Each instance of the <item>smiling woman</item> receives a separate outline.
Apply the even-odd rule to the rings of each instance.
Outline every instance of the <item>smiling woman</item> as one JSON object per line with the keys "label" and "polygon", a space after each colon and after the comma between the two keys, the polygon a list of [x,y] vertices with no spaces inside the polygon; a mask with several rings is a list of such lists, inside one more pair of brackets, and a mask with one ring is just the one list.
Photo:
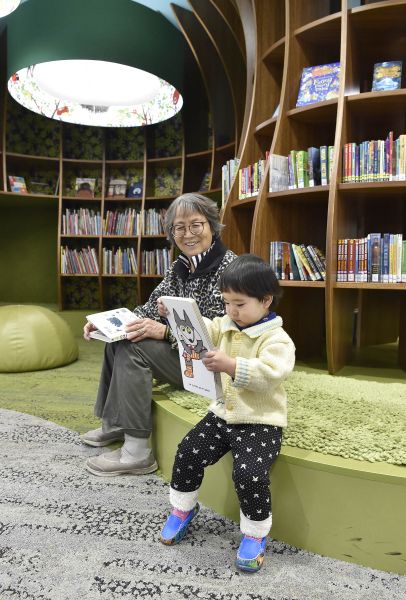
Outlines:
{"label": "smiling woman", "polygon": [[[152,426],[151,416],[152,378],[158,379],[182,389],[182,377],[177,347],[164,318],[159,315],[158,303],[160,296],[175,296],[195,298],[202,315],[210,319],[224,314],[224,304],[217,283],[222,272],[235,257],[234,253],[226,249],[220,239],[221,226],[216,202],[198,194],[184,194],[173,201],[166,214],[165,231],[170,242],[178,247],[180,254],[167,272],[163,280],[155,289],[146,303],[134,309],[134,322],[127,325],[127,339],[113,344],[106,344],[104,359],[95,409],[95,415],[102,419],[102,426],[83,435],[81,441],[92,446],[105,446],[116,440],[124,440],[124,445],[121,449],[89,459],[86,468],[92,473],[99,476],[126,474],[138,475],[153,472],[158,466],[148,444]],[[93,326],[88,322],[84,328],[84,339],[89,339]]]}

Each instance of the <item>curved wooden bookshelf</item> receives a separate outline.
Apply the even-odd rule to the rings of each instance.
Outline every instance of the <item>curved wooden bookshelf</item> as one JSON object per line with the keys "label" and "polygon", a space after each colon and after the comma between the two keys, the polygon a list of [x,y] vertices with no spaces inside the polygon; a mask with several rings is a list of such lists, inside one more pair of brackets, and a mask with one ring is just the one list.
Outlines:
{"label": "curved wooden bookshelf", "polygon": [[[285,296],[280,308],[287,329],[296,342],[298,359],[325,361],[331,374],[358,359],[358,352],[363,346],[399,340],[398,366],[406,369],[406,317],[405,284],[338,282],[337,277],[337,248],[339,239],[362,238],[373,232],[406,234],[406,223],[403,206],[406,187],[406,181],[379,181],[368,183],[342,183],[343,162],[342,151],[345,143],[384,139],[393,130],[395,138],[406,132],[405,88],[384,92],[371,92],[373,65],[384,60],[406,60],[406,49],[404,45],[405,0],[373,2],[352,8],[347,0],[339,2],[287,0],[283,2],[252,0],[250,4],[256,26],[254,90],[240,156],[240,168],[264,158],[266,151],[286,156],[292,151],[325,145],[334,147],[334,161],[328,185],[269,193],[269,164],[257,197],[238,200],[238,177],[234,182],[223,212],[225,242],[237,253],[252,251],[269,261],[270,241],[284,241],[316,245],[326,252],[327,274],[325,282],[281,281]],[[300,77],[304,67],[331,62],[341,62],[340,89],[337,98],[296,108]]]}

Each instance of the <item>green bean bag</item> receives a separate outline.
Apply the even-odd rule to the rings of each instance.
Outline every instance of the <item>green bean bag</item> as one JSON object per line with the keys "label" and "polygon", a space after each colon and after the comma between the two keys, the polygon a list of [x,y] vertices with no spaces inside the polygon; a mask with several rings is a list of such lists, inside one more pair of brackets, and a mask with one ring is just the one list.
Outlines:
{"label": "green bean bag", "polygon": [[0,372],[19,372],[49,369],[69,364],[78,358],[78,346],[68,325],[60,316],[48,309],[40,306],[28,305],[8,305],[0,307]]}

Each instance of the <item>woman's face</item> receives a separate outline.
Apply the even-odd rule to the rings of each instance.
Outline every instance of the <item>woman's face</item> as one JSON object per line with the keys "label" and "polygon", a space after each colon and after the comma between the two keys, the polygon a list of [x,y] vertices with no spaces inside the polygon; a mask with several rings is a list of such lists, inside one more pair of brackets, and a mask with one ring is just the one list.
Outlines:
{"label": "woman's face", "polygon": [[178,248],[188,257],[194,256],[202,253],[208,250],[212,243],[212,233],[209,222],[202,214],[198,212],[183,214],[177,213],[174,220],[172,230],[173,238]]}

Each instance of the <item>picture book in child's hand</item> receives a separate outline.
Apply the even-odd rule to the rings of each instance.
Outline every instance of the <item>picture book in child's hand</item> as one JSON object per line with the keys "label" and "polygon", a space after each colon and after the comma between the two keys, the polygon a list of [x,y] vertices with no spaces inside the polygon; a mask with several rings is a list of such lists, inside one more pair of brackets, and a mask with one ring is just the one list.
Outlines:
{"label": "picture book in child's hand", "polygon": [[111,310],[93,314],[86,317],[88,321],[98,328],[89,334],[91,338],[97,339],[105,342],[110,343],[128,338],[125,330],[126,324],[138,319],[138,318],[133,312],[126,308],[119,308]]}
{"label": "picture book in child's hand", "polygon": [[187,390],[214,400],[219,400],[223,397],[220,374],[207,370],[202,361],[206,352],[215,349],[198,307],[194,299],[164,296],[162,300],[169,312],[167,319],[173,334],[177,338],[184,388]]}
{"label": "picture book in child's hand", "polygon": [[388,61],[386,62],[376,63],[374,66],[373,76],[372,91],[381,91],[398,89],[401,87],[402,61]]}
{"label": "picture book in child's hand", "polygon": [[331,99],[338,97],[339,88],[340,66],[340,62],[326,64],[303,68],[300,84],[298,97],[296,105],[297,107],[306,105]]}
{"label": "picture book in child's hand", "polygon": [[27,189],[24,177],[19,176],[15,176],[9,175],[9,179],[10,187],[11,191],[17,193],[22,193],[26,194],[27,193]]}

